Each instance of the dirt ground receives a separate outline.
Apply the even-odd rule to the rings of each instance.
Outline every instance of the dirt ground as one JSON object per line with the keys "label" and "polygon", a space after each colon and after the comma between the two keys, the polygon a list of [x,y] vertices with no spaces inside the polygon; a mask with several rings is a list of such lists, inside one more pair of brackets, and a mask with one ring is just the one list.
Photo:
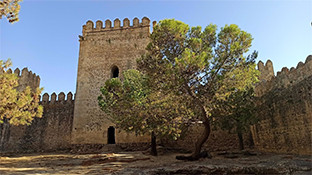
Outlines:
{"label": "dirt ground", "polygon": [[68,175],[73,174],[131,174],[135,175],[144,174],[230,174],[299,174],[312,175],[312,156],[306,156],[282,155],[260,153],[246,154],[232,152],[230,153],[223,152],[213,153],[211,159],[206,158],[191,162],[178,160],[174,159],[176,155],[182,155],[175,153],[168,153],[155,157],[139,152],[101,153],[103,154],[85,154],[55,153],[44,153],[17,155],[2,155],[0,158],[0,174],[6,175],[10,174],[14,175],[25,174],[64,174]]}

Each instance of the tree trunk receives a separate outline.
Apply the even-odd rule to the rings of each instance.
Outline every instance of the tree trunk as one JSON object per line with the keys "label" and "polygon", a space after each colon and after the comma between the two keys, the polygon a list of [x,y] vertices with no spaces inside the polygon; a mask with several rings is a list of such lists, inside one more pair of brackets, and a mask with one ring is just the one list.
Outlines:
{"label": "tree trunk", "polygon": [[237,128],[237,133],[239,140],[239,144],[240,150],[244,150],[243,136],[241,130]]}
{"label": "tree trunk", "polygon": [[195,144],[195,149],[192,155],[190,156],[176,156],[176,159],[181,160],[188,160],[192,161],[200,159],[202,157],[209,157],[207,152],[202,152],[201,154],[201,149],[204,144],[207,140],[210,134],[210,120],[209,120],[207,112],[205,108],[203,106],[202,108],[203,114],[202,118],[204,126],[204,132],[199,137]]}
{"label": "tree trunk", "polygon": [[154,131],[153,131],[151,135],[151,155],[156,156],[157,156],[157,150],[156,145],[157,147],[156,141],[156,137]]}
{"label": "tree trunk", "polygon": [[205,117],[203,122],[204,126],[204,130],[203,134],[199,137],[195,144],[195,149],[192,155],[190,156],[194,159],[192,160],[198,160],[201,156],[201,149],[204,144],[207,140],[210,134],[210,122],[208,118],[206,117]]}
{"label": "tree trunk", "polygon": [[5,117],[3,121],[3,122],[0,126],[0,151],[4,151],[5,142],[8,141],[9,133],[9,127],[10,127],[7,119]]}

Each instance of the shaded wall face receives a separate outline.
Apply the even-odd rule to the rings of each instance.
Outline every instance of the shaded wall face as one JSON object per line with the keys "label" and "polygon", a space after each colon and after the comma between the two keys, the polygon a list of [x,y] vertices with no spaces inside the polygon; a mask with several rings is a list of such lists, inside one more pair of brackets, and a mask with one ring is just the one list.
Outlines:
{"label": "shaded wall face", "polygon": [[[219,151],[238,150],[239,148],[239,140],[237,134],[231,133],[229,133],[229,131],[216,128],[212,130],[208,139],[205,143],[202,148],[202,150],[213,151]],[[162,143],[167,146],[170,147],[181,149],[189,151],[194,151],[196,142],[198,138],[202,135],[204,131],[204,127],[203,124],[193,124],[188,130],[183,137],[180,138],[176,141],[171,140],[167,139],[162,139]],[[248,132],[243,135],[245,148],[247,148],[253,145],[251,140],[252,140],[250,133]]]}
{"label": "shaded wall face", "polygon": [[[100,89],[104,84],[106,80],[110,79],[114,75],[116,66],[118,69],[118,75],[122,80],[122,72],[128,69],[136,68],[136,59],[141,57],[141,55],[145,53],[145,49],[149,41],[150,30],[149,25],[141,26],[137,27],[117,28],[101,29],[101,27],[91,30],[84,30],[83,34],[83,38],[80,42],[80,48],[77,81],[77,86],[75,102],[74,121],[73,125],[72,140],[73,144],[107,144],[107,134],[109,126],[114,126],[101,110],[98,105],[98,97],[100,94]],[[135,137],[134,134],[127,134],[116,130],[116,143],[133,142],[141,142],[146,140],[143,138]]]}
{"label": "shaded wall face", "polygon": [[70,143],[72,127],[73,122],[74,102],[73,100],[69,101],[56,101],[56,102],[52,104],[48,104],[44,105],[44,116],[46,121],[45,124],[45,132],[43,140],[43,144],[45,145],[45,149],[51,150],[56,149],[63,149],[70,148],[71,143]]}
{"label": "shaded wall face", "polygon": [[312,154],[311,140],[312,134],[312,75],[293,86],[286,88],[275,88],[268,92],[259,99],[257,107],[257,114],[261,121],[252,127],[252,132],[255,145],[259,150],[266,151],[283,153]]}
{"label": "shaded wall face", "polygon": [[30,126],[10,126],[10,130],[8,140],[5,144],[4,151],[30,151],[53,150],[66,149],[70,148],[70,139],[72,127],[73,119],[74,101],[57,101],[53,103],[49,102],[42,104],[44,108],[44,112],[42,118],[35,118]]}
{"label": "shaded wall face", "polygon": [[[255,145],[258,150],[282,153],[312,154],[311,140],[312,136],[312,86],[312,55],[310,55],[306,58],[305,63],[299,62],[295,68],[293,67],[289,69],[285,67],[280,71],[278,71],[276,76],[272,77],[272,79],[265,80],[258,84],[255,92],[258,97],[257,104],[257,116],[261,119],[259,123],[251,127],[251,129]],[[260,72],[266,74],[267,69]]]}

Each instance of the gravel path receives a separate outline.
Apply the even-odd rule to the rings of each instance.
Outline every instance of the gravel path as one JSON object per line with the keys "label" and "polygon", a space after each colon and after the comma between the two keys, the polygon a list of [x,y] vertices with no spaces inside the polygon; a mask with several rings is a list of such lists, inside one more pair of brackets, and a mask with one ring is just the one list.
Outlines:
{"label": "gravel path", "polygon": [[246,155],[238,153],[213,153],[213,159],[203,159],[191,162],[178,160],[175,159],[176,153],[169,153],[156,157],[146,155],[141,152],[121,152],[117,154],[112,153],[94,154],[62,154],[52,153],[3,156],[0,157],[0,174],[6,175],[10,174],[14,175],[25,174],[109,174],[117,175],[122,174],[135,175],[146,174],[150,175],[189,174],[246,174],[291,174],[300,175],[298,174],[308,175],[312,174],[312,156],[304,156],[265,154],[258,153],[251,155]]}

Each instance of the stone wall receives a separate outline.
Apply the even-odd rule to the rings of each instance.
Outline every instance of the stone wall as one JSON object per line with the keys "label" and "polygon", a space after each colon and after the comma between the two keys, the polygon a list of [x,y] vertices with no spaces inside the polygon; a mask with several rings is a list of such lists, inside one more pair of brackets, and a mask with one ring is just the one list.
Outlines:
{"label": "stone wall", "polygon": [[[114,26],[106,19],[104,27],[102,21],[97,21],[95,28],[92,21],[88,21],[83,27],[80,43],[77,83],[76,91],[77,95],[74,101],[72,93],[68,93],[66,100],[64,92],[57,95],[53,93],[50,98],[48,94],[43,94],[41,103],[44,108],[43,118],[35,118],[30,126],[11,126],[5,145],[5,151],[46,150],[52,150],[67,149],[73,146],[90,145],[100,145],[107,144],[108,139],[108,128],[114,125],[99,108],[97,98],[100,94],[100,87],[104,85],[105,81],[113,77],[117,70],[118,77],[122,79],[122,71],[136,68],[136,60],[145,52],[145,48],[149,42],[150,28],[150,20],[144,16],[141,23],[136,17],[132,26],[127,18],[123,20],[123,27],[119,19],[114,20]],[[257,103],[257,115],[261,120],[250,128],[252,132],[244,135],[244,140],[247,147],[254,144],[255,148],[264,151],[281,153],[312,154],[311,146],[312,138],[312,58],[310,54],[304,63],[299,62],[296,68],[284,68],[274,76],[273,63],[269,60],[264,64],[261,60],[258,64],[258,69],[261,73],[259,82],[256,87],[255,92],[258,98]],[[226,131],[213,130],[204,148],[211,151],[235,149],[239,148],[238,137],[234,134],[230,134]],[[203,127],[199,124],[194,124],[189,130],[187,135],[175,142],[162,140],[164,145],[192,150],[198,137],[202,133]],[[27,85],[34,89],[40,86],[40,77],[24,68],[21,73],[19,69],[13,71],[19,78],[19,85],[18,90],[23,90]],[[116,129],[115,133],[116,143],[120,145],[126,145],[130,143],[145,143],[151,141],[149,136],[138,137],[133,134]]]}
{"label": "stone wall", "polygon": [[257,124],[251,127],[254,142],[257,149],[264,151],[283,153],[308,154],[312,155],[312,149],[311,145],[312,141],[312,57],[311,55],[306,58],[305,63],[299,62],[296,68],[291,68],[289,71],[288,68],[283,68],[282,71],[277,73],[277,76],[273,76],[267,79],[263,79],[257,87],[256,92],[259,98],[257,102],[257,114],[261,121]]}
{"label": "stone wall", "polygon": [[[123,20],[123,26],[121,26],[121,22],[118,18],[114,20],[114,25],[113,27],[110,20],[106,20],[104,27],[102,21],[97,21],[95,28],[93,22],[89,21],[83,26],[82,35],[80,38],[80,44],[78,68],[76,95],[72,139],[72,144],[106,144],[108,141],[108,127],[115,127],[100,109],[98,105],[98,97],[100,94],[100,88],[104,85],[105,81],[113,77],[115,70],[118,70],[118,77],[122,79],[122,73],[124,70],[136,68],[136,59],[140,57],[145,51],[146,46],[149,42],[150,28],[150,20],[144,16],[141,23],[137,18],[133,19],[133,25],[130,25],[130,21],[127,18]],[[144,142],[148,141],[149,137],[137,137],[133,134],[125,133],[124,131],[116,130],[115,135],[116,143],[121,143]]]}
{"label": "stone wall", "polygon": [[[258,69],[261,73],[260,77],[260,81],[255,88],[255,92],[257,97],[256,106],[257,116],[261,120],[255,125],[251,126],[251,132],[244,135],[244,140],[245,148],[249,148],[253,147],[261,151],[268,152],[284,153],[305,154],[312,155],[312,149],[311,145],[312,141],[312,57],[311,55],[306,58],[305,63],[299,62],[296,68],[289,69],[284,67],[281,71],[277,72],[276,76],[274,75],[273,64],[269,59],[265,65],[261,60],[258,64]],[[217,129],[212,131],[210,137],[204,145],[203,149],[213,151],[230,150],[239,149],[239,144],[237,134],[231,134],[226,131]],[[202,134],[204,127],[200,124],[194,124],[183,138],[176,141],[163,140],[163,143],[168,146],[190,150],[194,150],[194,145],[199,135]]]}
{"label": "stone wall", "polygon": [[[18,126],[20,127],[15,126],[11,126],[7,123],[4,122],[3,124],[0,124],[0,135],[3,135],[4,141],[4,147],[7,151],[8,149],[15,150],[20,148],[25,144],[20,141],[22,137],[28,130],[26,130],[26,126]],[[28,68],[23,68],[21,72],[19,68],[16,68],[13,72],[12,69],[8,69],[6,73],[15,73],[18,78],[18,87],[16,88],[19,92],[20,91],[24,90],[28,85],[32,90],[34,90],[39,87],[40,81],[40,77],[31,71],[29,71]]]}
{"label": "stone wall", "polygon": [[42,100],[42,104],[44,107],[44,113],[43,117],[46,121],[45,126],[45,130],[44,141],[45,149],[63,149],[70,148],[71,144],[71,134],[73,121],[74,103],[73,95],[70,91],[67,95],[67,97],[65,100],[65,94],[62,92],[58,94],[58,98],[56,101],[56,95],[54,92],[51,96],[51,100],[47,100],[49,99],[47,94],[44,94]]}
{"label": "stone wall", "polygon": [[72,98],[72,93],[67,93],[67,98],[65,101],[65,93],[60,93],[57,100],[54,92],[49,100],[49,94],[44,94],[42,99],[41,104],[44,108],[44,110],[42,118],[35,118],[30,126],[10,126],[10,130],[9,135],[5,144],[4,151],[12,152],[29,151],[42,151],[57,150],[66,149],[70,148],[70,139],[73,121],[74,101]]}
{"label": "stone wall", "polygon": [[[208,139],[203,146],[202,150],[213,151],[219,151],[238,150],[239,148],[239,142],[237,134],[229,133],[228,131],[219,129],[217,128],[212,129],[212,130]],[[180,138],[176,141],[166,139],[162,139],[161,142],[164,146],[171,147],[177,149],[182,149],[188,151],[192,151],[195,149],[195,145],[199,135],[203,134],[204,128],[205,127],[201,124],[194,124],[194,125],[190,127],[186,133]],[[252,148],[253,146],[253,142],[251,137],[251,133],[247,133],[243,135],[245,148]]]}
{"label": "stone wall", "polygon": [[35,88],[39,87],[40,81],[40,77],[31,71],[28,70],[28,68],[23,68],[21,73],[20,68],[16,68],[14,71],[14,72],[10,69],[7,70],[8,73],[14,73],[16,74],[18,78],[18,82],[19,86],[18,85],[17,90],[23,90],[28,86],[30,86],[31,89],[35,89]]}

